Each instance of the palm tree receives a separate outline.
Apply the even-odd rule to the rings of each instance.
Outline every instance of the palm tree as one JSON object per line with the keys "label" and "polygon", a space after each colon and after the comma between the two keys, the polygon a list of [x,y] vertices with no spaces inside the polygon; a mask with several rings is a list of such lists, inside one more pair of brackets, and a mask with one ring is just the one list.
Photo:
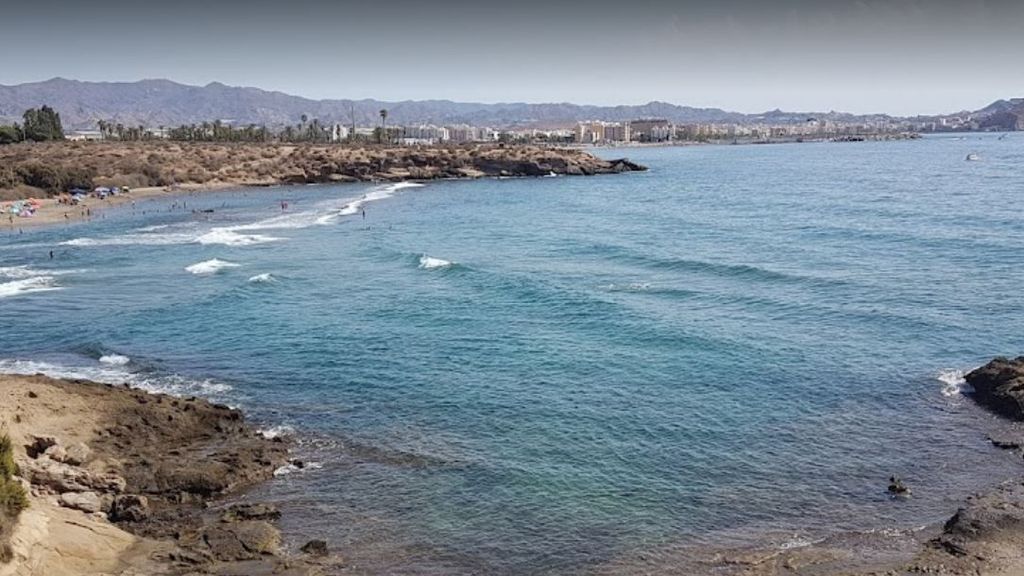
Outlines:
{"label": "palm tree", "polygon": [[380,135],[382,139],[386,137],[386,120],[389,112],[385,109],[380,109],[379,113],[381,120],[381,131]]}

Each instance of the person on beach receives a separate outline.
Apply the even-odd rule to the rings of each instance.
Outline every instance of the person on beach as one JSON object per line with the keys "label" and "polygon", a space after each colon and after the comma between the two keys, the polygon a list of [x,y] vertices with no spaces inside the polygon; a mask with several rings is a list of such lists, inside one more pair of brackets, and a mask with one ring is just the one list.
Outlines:
{"label": "person on beach", "polygon": [[364,221],[366,217],[366,213],[365,209],[362,209],[362,218]]}

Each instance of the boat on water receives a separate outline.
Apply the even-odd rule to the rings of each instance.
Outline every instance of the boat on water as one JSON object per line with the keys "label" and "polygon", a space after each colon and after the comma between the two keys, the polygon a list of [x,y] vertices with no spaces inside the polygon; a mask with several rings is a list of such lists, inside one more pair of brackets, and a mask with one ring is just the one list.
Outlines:
{"label": "boat on water", "polygon": [[978,154],[974,153],[970,153],[966,156],[965,160],[968,161],[976,161],[980,160],[980,156]]}

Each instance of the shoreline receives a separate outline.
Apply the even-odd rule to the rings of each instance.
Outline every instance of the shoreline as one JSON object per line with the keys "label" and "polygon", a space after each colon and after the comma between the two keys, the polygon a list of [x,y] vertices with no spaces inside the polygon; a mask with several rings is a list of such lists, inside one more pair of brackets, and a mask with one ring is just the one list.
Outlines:
{"label": "shoreline", "polygon": [[300,552],[286,549],[275,523],[281,514],[272,504],[248,499],[248,490],[273,478],[276,469],[299,464],[290,457],[290,441],[280,437],[268,438],[247,422],[239,411],[193,397],[182,398],[116,385],[46,377],[4,374],[0,376],[0,423],[13,442],[20,481],[29,493],[29,507],[22,512],[9,538],[13,561],[0,565],[0,576],[48,576],[170,574],[286,574],[317,576],[341,559],[329,553],[324,542],[311,541]]}
{"label": "shoreline", "polygon": [[[271,479],[274,470],[289,463],[287,440],[265,438],[237,411],[199,399],[155,394],[122,386],[36,376],[0,374],[0,418],[18,448],[17,463],[31,482],[32,502],[12,536],[16,560],[0,567],[0,576],[31,574],[16,566],[51,566],[50,574],[100,574],[114,565],[157,575],[186,569],[214,574],[259,565],[269,573],[285,565],[311,576],[341,565],[342,559],[313,544],[314,553],[290,553],[281,549],[281,536],[272,523],[280,514],[267,502],[230,503],[244,497],[247,490]],[[908,575],[921,573],[1014,575],[1024,573],[1024,470],[1020,476],[969,498],[948,521],[925,526],[832,533],[810,542],[737,548],[683,547],[661,554],[645,549],[589,571],[603,575],[636,572],[763,576],[803,575],[826,576]],[[1020,415],[1024,394],[1007,398],[1005,382],[1024,381],[1024,357],[1015,361],[995,360],[966,376],[976,391],[970,398],[987,412]],[[69,474],[74,481],[124,487],[100,494],[100,509],[76,510],[77,500],[60,491]],[[1024,454],[1024,430],[1012,425],[998,434],[988,433],[992,444],[1021,458]],[[118,501],[144,494],[149,500],[146,516],[117,513]],[[211,449],[226,456],[239,471],[212,471],[204,464]],[[178,424],[162,426],[155,421],[185,416],[193,413],[192,436],[184,439],[176,432]],[[58,460],[86,445],[79,473]],[[175,475],[162,465],[165,458],[177,459],[174,468],[199,470],[194,474]],[[139,425],[150,431],[149,440],[136,440]],[[90,555],[84,548],[102,550]]]}
{"label": "shoreline", "polygon": [[626,159],[603,160],[581,149],[558,147],[483,145],[460,147],[351,147],[340,145],[303,145],[194,142],[56,142],[0,146],[0,164],[9,164],[14,172],[38,170],[41,164],[60,174],[90,173],[93,184],[130,187],[131,192],[100,199],[92,197],[75,206],[57,203],[57,193],[27,186],[0,189],[0,198],[35,198],[43,204],[35,216],[24,218],[0,213],[0,231],[83,220],[101,214],[103,209],[139,200],[237,188],[258,188],[282,185],[313,184],[426,182],[433,180],[560,176],[584,176],[642,171],[647,169]]}

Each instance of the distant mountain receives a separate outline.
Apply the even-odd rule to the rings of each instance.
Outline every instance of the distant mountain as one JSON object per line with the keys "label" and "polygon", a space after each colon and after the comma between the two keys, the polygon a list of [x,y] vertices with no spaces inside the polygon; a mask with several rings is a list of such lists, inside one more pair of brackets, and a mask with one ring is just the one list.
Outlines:
{"label": "distant mountain", "polygon": [[[389,121],[398,124],[464,124],[499,127],[522,126],[556,127],[574,125],[577,121],[594,119],[617,121],[641,118],[663,118],[678,122],[747,122],[760,117],[710,108],[698,108],[655,102],[637,106],[598,106],[557,103],[542,104],[508,103],[491,104],[454,102],[443,100],[389,102],[373,100],[315,100],[254,88],[233,87],[215,82],[202,87],[181,84],[166,80],[146,80],[135,82],[87,82],[56,78],[42,82],[0,87],[0,122],[18,121],[25,109],[48,103],[61,114],[65,127],[73,129],[95,129],[99,120],[109,120],[129,126],[142,125],[147,127],[172,126],[218,120],[240,124],[252,123],[274,127],[298,123],[303,114],[326,123],[351,123],[353,114],[358,125],[376,125],[380,108],[387,108]],[[782,116],[803,122],[808,115],[775,111],[762,116],[775,118]]]}
{"label": "distant mountain", "polygon": [[982,129],[1007,131],[1024,130],[1024,98],[1015,98],[1007,100],[999,100],[978,111],[977,114],[984,117],[978,122]]}
{"label": "distant mountain", "polygon": [[[599,106],[564,103],[500,103],[496,104],[468,103],[439,100],[389,102],[373,100],[314,100],[256,88],[234,87],[215,82],[204,86],[191,86],[160,79],[131,82],[87,82],[56,78],[47,81],[0,87],[0,123],[19,121],[24,110],[47,104],[58,110],[67,129],[95,129],[100,119],[131,126],[141,125],[151,128],[220,120],[238,125],[255,124],[277,128],[287,124],[297,124],[303,115],[326,124],[355,122],[360,125],[376,125],[380,109],[387,108],[389,124],[465,124],[496,127],[569,127],[582,120],[622,121],[643,118],[663,118],[678,123],[750,123],[799,124],[810,118],[840,122],[877,122],[894,119],[886,115],[856,115],[837,112],[818,113],[771,111],[760,114],[744,114],[713,108],[697,108],[656,101],[634,106]],[[1024,129],[1024,98],[999,101],[973,114],[990,129]]]}

